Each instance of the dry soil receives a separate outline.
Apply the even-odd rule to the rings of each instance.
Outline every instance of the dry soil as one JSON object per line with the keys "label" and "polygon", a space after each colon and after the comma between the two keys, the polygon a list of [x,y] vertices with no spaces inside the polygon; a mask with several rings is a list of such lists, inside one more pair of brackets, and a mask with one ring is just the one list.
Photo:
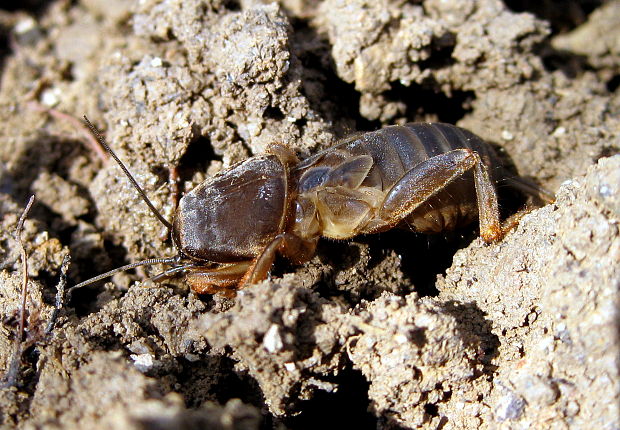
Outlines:
{"label": "dry soil", "polygon": [[[30,0],[0,11],[0,306],[2,317],[0,328],[0,426],[7,428],[161,429],[166,428],[411,428],[434,429],[620,428],[619,322],[620,290],[620,68],[620,1],[378,0],[171,0]],[[167,219],[173,215],[177,197],[209,176],[278,142],[304,158],[349,134],[412,121],[445,121],[465,127],[489,141],[513,170],[557,194],[555,202],[527,212],[501,242],[489,245],[477,237],[476,227],[440,238],[397,232],[339,242],[321,241],[316,257],[301,267],[278,261],[269,280],[242,290],[235,299],[194,295],[180,279],[157,284],[145,279],[157,268],[117,275],[110,282],[77,292],[63,308],[52,334],[46,334],[64,256],[70,255],[69,285],[122,264],[175,252],[165,233],[115,164],[99,148],[80,119],[85,114],[98,126]],[[37,197],[22,234],[28,256],[25,340],[17,344],[23,267],[14,231],[29,195]],[[503,193],[503,213],[516,213],[525,200],[514,193]]]}

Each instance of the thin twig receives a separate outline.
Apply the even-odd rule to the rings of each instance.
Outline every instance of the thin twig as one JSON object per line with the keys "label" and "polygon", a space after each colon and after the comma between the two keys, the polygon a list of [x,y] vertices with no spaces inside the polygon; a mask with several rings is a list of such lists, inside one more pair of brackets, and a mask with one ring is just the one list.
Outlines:
{"label": "thin twig", "polygon": [[57,285],[57,290],[55,303],[55,307],[53,311],[45,331],[45,334],[48,335],[52,332],[55,326],[58,316],[64,305],[66,282],[67,284],[67,272],[69,268],[71,259],[68,253],[63,259],[61,267],[61,272],[59,281]]}
{"label": "thin twig", "polygon": [[16,239],[20,245],[23,270],[20,317],[19,334],[16,341],[20,342],[24,339],[24,335],[26,315],[25,310],[26,304],[28,277],[28,272],[27,255],[25,247],[22,240],[21,235],[23,229],[23,225],[35,199],[35,195],[32,195],[29,200],[18,222],[15,234]]}
{"label": "thin twig", "polygon": [[19,244],[21,249],[22,269],[21,305],[20,314],[19,329],[14,341],[14,348],[10,363],[4,379],[4,383],[0,386],[3,388],[15,386],[19,375],[19,371],[22,353],[22,342],[24,338],[26,314],[25,310],[27,293],[28,277],[27,254],[21,236],[25,220],[34,202],[35,196],[32,194],[18,222],[15,233],[15,238]]}
{"label": "thin twig", "polygon": [[13,352],[11,358],[8,369],[4,378],[4,383],[0,384],[0,388],[5,388],[14,387],[17,383],[19,372],[22,352],[21,347],[21,343],[15,343]]}

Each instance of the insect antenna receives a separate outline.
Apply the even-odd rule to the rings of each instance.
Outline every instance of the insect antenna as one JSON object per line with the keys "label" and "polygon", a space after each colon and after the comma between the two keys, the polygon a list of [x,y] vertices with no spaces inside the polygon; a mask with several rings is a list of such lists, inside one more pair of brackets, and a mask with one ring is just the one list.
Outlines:
{"label": "insect antenna", "polygon": [[114,159],[123,171],[131,183],[141,196],[151,211],[166,228],[171,232],[173,228],[170,222],[164,218],[161,214],[154,206],[144,191],[112,149],[108,145],[103,137],[85,115],[84,119],[91,131],[98,141]]}
{"label": "insect antenna", "polygon": [[[172,224],[162,216],[160,212],[156,209],[144,191],[126,167],[106,142],[104,138],[85,115],[84,119],[91,131],[101,145],[111,156],[118,164],[133,186],[138,192],[151,211],[164,226],[170,231],[173,229]],[[166,258],[152,258],[122,266],[101,274],[77,284],[66,290],[68,300],[70,300],[71,294],[74,290],[87,286],[109,277],[117,273],[129,270],[137,267],[158,264],[179,265],[180,256]]]}
{"label": "insect antenna", "polygon": [[157,258],[149,259],[125,265],[111,270],[107,272],[101,274],[82,282],[75,285],[67,290],[67,292],[69,295],[75,290],[94,283],[118,273],[138,267],[147,265],[160,264],[174,264],[178,263],[178,256],[167,258]]}

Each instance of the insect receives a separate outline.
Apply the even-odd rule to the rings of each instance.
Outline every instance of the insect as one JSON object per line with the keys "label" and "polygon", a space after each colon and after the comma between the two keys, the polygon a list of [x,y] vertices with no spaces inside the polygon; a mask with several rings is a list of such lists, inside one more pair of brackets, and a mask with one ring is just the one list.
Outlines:
{"label": "insect", "polygon": [[89,121],[85,118],[92,131],[117,162],[158,219],[170,229],[177,257],[151,259],[118,268],[76,285],[73,289],[90,284],[120,271],[143,265],[164,263],[173,267],[152,278],[156,281],[182,273],[192,290],[199,294],[219,293],[230,296],[246,285],[265,279],[278,252],[296,265],[308,261],[314,254],[319,238],[347,239],[358,235],[382,232],[402,225],[420,233],[436,233],[452,229],[479,219],[481,236],[487,243],[499,240],[502,236],[495,183],[503,179],[514,187],[532,194],[541,193],[540,189],[527,181],[507,174],[490,146],[471,132],[452,125],[440,123],[410,123],[352,136],[317,154],[301,161],[289,150],[281,146],[273,146],[264,154],[254,156],[206,180],[181,198],[172,222],[168,222],[154,207],[141,188]]}

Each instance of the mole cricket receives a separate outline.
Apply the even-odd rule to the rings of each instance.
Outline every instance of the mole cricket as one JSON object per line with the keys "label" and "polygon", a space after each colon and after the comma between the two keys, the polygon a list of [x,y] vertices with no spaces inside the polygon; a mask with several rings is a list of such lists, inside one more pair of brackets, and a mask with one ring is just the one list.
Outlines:
{"label": "mole cricket", "polygon": [[162,263],[172,267],[152,278],[156,281],[182,274],[193,291],[199,294],[221,294],[229,297],[245,286],[265,279],[278,252],[294,264],[303,264],[314,255],[319,238],[348,239],[361,234],[372,234],[403,226],[420,233],[436,233],[453,229],[479,219],[481,237],[487,244],[502,238],[495,184],[504,180],[512,187],[550,201],[550,195],[527,180],[509,175],[502,166],[492,147],[474,134],[464,129],[445,123],[411,123],[356,135],[341,140],[331,147],[301,161],[286,146],[274,145],[263,154],[253,156],[204,181],[182,197],[171,222],[165,219],[150,201],[140,186],[88,119],[84,117],[95,136],[115,160],[156,217],[168,228],[178,254],[171,258],[154,258],[120,267],[75,285],[72,290],[91,284],[119,272],[140,266]]}

